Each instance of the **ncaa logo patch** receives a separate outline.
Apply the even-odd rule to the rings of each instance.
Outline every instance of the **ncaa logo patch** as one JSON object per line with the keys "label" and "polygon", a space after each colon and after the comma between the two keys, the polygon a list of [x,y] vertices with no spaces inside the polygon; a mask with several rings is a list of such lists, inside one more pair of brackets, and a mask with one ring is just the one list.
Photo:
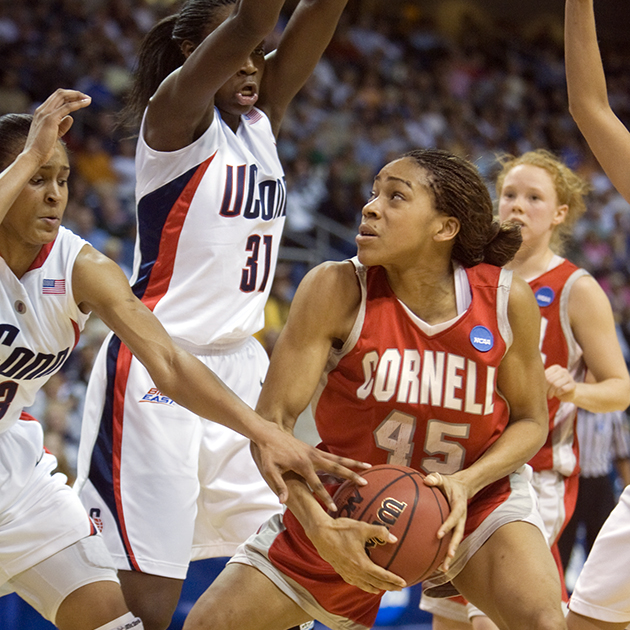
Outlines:
{"label": "ncaa logo patch", "polygon": [[474,348],[481,352],[487,352],[493,348],[494,344],[494,339],[491,331],[484,326],[476,326],[471,330],[470,337],[470,341]]}
{"label": "ncaa logo patch", "polygon": [[535,297],[540,308],[548,306],[552,304],[555,298],[555,293],[550,287],[546,286],[541,288],[535,293]]}

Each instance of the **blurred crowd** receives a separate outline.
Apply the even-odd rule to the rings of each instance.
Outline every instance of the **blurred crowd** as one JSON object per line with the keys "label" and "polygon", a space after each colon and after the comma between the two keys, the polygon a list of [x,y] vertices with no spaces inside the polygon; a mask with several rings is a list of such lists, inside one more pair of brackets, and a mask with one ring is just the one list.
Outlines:
{"label": "blurred crowd", "polygon": [[[286,117],[278,143],[288,182],[287,237],[313,234],[322,215],[354,230],[377,169],[394,156],[415,147],[440,147],[465,156],[476,163],[492,193],[498,155],[542,148],[552,150],[592,183],[587,211],[565,253],[570,259],[591,271],[608,293],[617,317],[620,342],[630,364],[630,207],[613,188],[593,158],[568,113],[563,61],[562,15],[528,22],[527,26],[498,21],[473,2],[444,3],[431,15],[414,2],[366,2],[351,0],[334,40],[309,82],[294,101]],[[176,10],[177,3],[153,0],[0,0],[0,113],[29,112],[57,87],[74,87],[92,95],[92,106],[78,113],[67,140],[73,166],[65,224],[116,261],[131,275],[135,230],[134,207],[134,135],[116,124],[128,90],[140,41],[156,20]],[[31,412],[45,424],[48,448],[58,456],[71,479],[74,474],[83,397],[93,358],[107,330],[101,322],[93,318],[65,370],[47,383]],[[611,103],[618,116],[630,127],[630,53],[602,43]],[[259,338],[271,349],[304,266],[289,260],[281,261],[268,312],[268,325]],[[352,256],[355,252],[353,240],[337,242],[340,255]]]}

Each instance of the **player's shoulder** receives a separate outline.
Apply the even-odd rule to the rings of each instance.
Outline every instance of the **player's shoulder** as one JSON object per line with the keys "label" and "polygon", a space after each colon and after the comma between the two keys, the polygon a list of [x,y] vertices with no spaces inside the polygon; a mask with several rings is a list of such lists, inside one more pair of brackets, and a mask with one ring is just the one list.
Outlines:
{"label": "player's shoulder", "polygon": [[327,261],[311,269],[301,282],[295,297],[301,303],[308,303],[310,308],[333,315],[340,316],[354,312],[358,308],[361,298],[361,292],[355,265],[350,261]]}
{"label": "player's shoulder", "polygon": [[349,260],[343,261],[327,261],[318,265],[308,272],[303,282],[318,288],[337,289],[342,289],[357,286],[356,266]]}

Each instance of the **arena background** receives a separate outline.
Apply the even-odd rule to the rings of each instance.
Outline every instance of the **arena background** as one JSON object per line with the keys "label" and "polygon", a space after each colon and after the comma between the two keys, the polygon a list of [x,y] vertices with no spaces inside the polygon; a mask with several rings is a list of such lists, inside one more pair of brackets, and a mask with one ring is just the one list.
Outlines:
{"label": "arena background", "polygon": [[[381,139],[383,156],[401,146],[391,139],[403,132],[415,137],[408,118],[400,122],[388,101],[391,95],[403,101],[405,89],[426,85],[429,94],[412,94],[411,99],[421,100],[421,111],[433,100],[450,111],[457,96],[475,103],[475,114],[456,112],[467,119],[467,138],[436,134],[436,145],[458,150],[475,160],[491,182],[490,154],[527,145],[527,129],[508,130],[517,138],[505,143],[501,130],[489,129],[479,94],[494,94],[488,83],[527,78],[518,95],[527,106],[511,108],[506,117],[532,116],[521,127],[540,125],[537,143],[562,154],[595,183],[591,209],[569,250],[570,257],[593,272],[607,290],[618,317],[620,340],[627,352],[626,337],[630,337],[630,272],[627,255],[630,208],[611,190],[568,117],[561,69],[563,0],[480,0],[476,2],[461,0],[349,0],[342,40],[334,41],[325,71],[306,87],[292,108],[279,143],[290,186],[320,200],[318,206],[306,208],[306,198],[293,198],[308,223],[289,225],[263,340],[270,352],[295,286],[307,268],[324,259],[352,255],[352,239],[365,185],[371,182],[373,165],[361,160],[372,145],[359,135],[332,155],[315,143],[322,119],[335,111],[336,94],[346,86],[340,76],[349,66],[358,72],[351,85],[365,100],[357,104],[350,95],[344,103],[369,126],[391,125],[391,138]],[[69,145],[73,153],[72,198],[66,223],[128,269],[130,245],[133,241],[132,200],[129,148],[111,121],[121,104],[138,41],[149,20],[169,13],[178,3],[105,0],[0,0],[0,114],[17,104],[28,112],[55,87],[78,87],[95,96],[92,111],[79,114]],[[61,468],[71,480],[84,385],[93,357],[105,330],[93,320],[65,373],[45,390],[32,411],[45,425],[48,448],[58,456]],[[625,0],[597,0],[596,9],[607,70],[612,72],[611,99],[621,118],[628,122],[630,107],[627,32],[630,22],[630,3]],[[388,597],[377,622],[380,627],[429,627],[430,617],[418,610],[419,587]],[[171,630],[180,629],[187,611],[224,563],[220,559],[193,563]],[[396,40],[405,40],[404,51],[389,64],[380,65],[386,53],[348,51],[349,33],[358,27]],[[0,630],[38,630],[51,627],[16,596],[0,597]],[[519,59],[518,70],[507,69],[497,61],[482,36]],[[379,64],[377,87],[367,90],[368,68]],[[452,86],[438,86],[437,68],[453,77]],[[480,66],[471,70],[461,58],[478,52]],[[340,226],[335,196],[340,195],[347,210]],[[301,426],[306,439],[317,440],[307,417]],[[414,60],[418,60],[426,82],[416,82]],[[425,46],[431,46],[433,63],[424,64]],[[407,79],[395,79],[402,65]],[[488,144],[479,148],[476,131]],[[338,76],[330,87],[330,70]],[[86,43],[83,28],[93,39]],[[296,3],[288,1],[287,12]]]}

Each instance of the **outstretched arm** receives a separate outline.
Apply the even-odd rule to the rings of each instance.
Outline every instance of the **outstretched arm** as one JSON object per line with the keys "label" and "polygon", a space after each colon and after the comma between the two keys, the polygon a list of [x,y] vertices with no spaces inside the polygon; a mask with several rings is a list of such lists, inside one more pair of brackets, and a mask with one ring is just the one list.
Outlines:
{"label": "outstretched arm", "polygon": [[593,0],[566,0],[565,25],[565,58],[569,105],[570,112],[597,159],[617,190],[630,202],[630,183],[627,166],[630,162],[630,134],[623,124],[613,112],[609,104],[605,76],[597,40]]}
{"label": "outstretched arm", "polygon": [[133,294],[126,277],[117,265],[87,244],[77,258],[73,272],[74,298],[84,312],[94,311],[116,334],[126,346],[146,367],[160,391],[196,414],[224,425],[245,436],[257,444],[261,452],[259,461],[261,472],[274,492],[279,495],[281,502],[287,502],[288,491],[282,473],[293,471],[305,478],[324,501],[331,501],[314,471],[320,470],[358,481],[358,475],[344,466],[360,467],[357,462],[328,455],[298,440],[272,423],[265,421],[223,384],[217,376],[192,355],[175,345],[158,320]]}
{"label": "outstretched arm", "polygon": [[13,162],[0,173],[0,224],[30,178],[52,157],[57,140],[63,136],[70,128],[73,122],[70,113],[89,105],[91,98],[83,93],[73,90],[58,89],[41,104],[35,111],[29,132],[23,149]]}
{"label": "outstretched arm", "polygon": [[291,16],[277,49],[268,55],[261,90],[261,99],[258,104],[269,116],[274,132],[277,135],[286,110],[291,101],[310,76],[333,36],[339,19],[348,0],[301,0]]}

